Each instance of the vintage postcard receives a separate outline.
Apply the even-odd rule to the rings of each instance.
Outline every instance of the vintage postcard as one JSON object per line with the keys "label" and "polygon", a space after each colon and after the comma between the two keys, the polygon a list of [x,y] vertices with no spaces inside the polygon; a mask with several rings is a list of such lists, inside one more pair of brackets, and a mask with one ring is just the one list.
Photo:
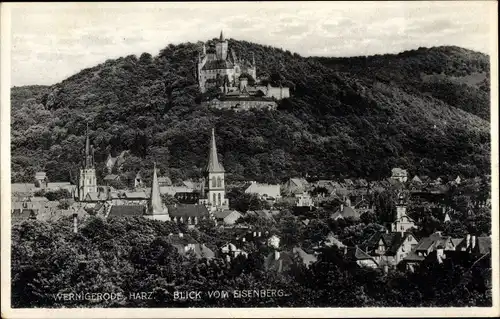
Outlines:
{"label": "vintage postcard", "polygon": [[1,124],[2,316],[6,318],[345,317],[499,316],[498,101],[497,3],[493,1],[391,2],[225,2],[113,3],[10,3],[1,5]]}

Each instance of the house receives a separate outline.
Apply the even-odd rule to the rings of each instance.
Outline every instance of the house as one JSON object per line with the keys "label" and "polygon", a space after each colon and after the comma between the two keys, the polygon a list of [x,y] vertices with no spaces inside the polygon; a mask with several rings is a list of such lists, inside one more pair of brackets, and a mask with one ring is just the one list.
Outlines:
{"label": "house", "polygon": [[97,192],[88,192],[85,197],[84,200],[86,202],[103,202],[108,200],[109,198],[109,194],[106,192],[99,191]]}
{"label": "house", "polygon": [[176,204],[172,205],[167,205],[168,213],[173,221],[177,223],[182,223],[196,225],[200,221],[205,219],[212,218],[206,206],[197,204]]}
{"label": "house", "polygon": [[447,251],[450,250],[455,250],[456,248],[450,236],[443,236],[440,232],[436,232],[431,235],[427,237],[422,238],[414,249],[413,252],[417,255],[410,257],[415,261],[419,261],[417,260],[422,259],[418,257],[424,257],[424,258],[439,247]]}
{"label": "house", "polygon": [[213,212],[213,215],[218,223],[222,223],[228,225],[233,225],[241,216],[242,218],[242,214],[235,210],[221,210]]}
{"label": "house", "polygon": [[357,246],[353,247],[344,247],[344,254],[348,260],[355,262],[358,266],[362,267],[373,268],[378,268],[379,266],[375,260],[375,259],[370,256]]}
{"label": "house", "polygon": [[176,248],[179,254],[185,256],[194,255],[194,257],[198,259],[205,258],[209,260],[215,258],[215,252],[211,248],[204,244],[199,243],[190,236],[182,233],[177,234],[170,234],[166,241]]}
{"label": "house", "polygon": [[286,195],[287,196],[292,196],[296,194],[302,194],[307,191],[308,191],[309,187],[309,184],[305,179],[301,178],[290,178],[282,187],[282,194]]}
{"label": "house", "polygon": [[365,252],[369,254],[379,265],[395,266],[400,262],[417,246],[418,242],[412,233],[391,232],[393,233],[383,232],[377,232],[370,237],[363,245]]}
{"label": "house", "polygon": [[394,232],[402,232],[402,233],[406,232],[411,229],[416,227],[413,219],[411,218],[407,215],[406,206],[403,195],[401,194],[400,193],[398,204],[397,202],[396,209],[396,216],[395,220],[391,224],[391,231]]}
{"label": "house", "polygon": [[282,252],[275,250],[267,255],[264,260],[264,266],[267,271],[274,271],[279,273],[289,271],[294,263],[294,255],[289,252]]}
{"label": "house", "polygon": [[330,216],[333,220],[342,219],[351,218],[355,220],[359,220],[360,219],[360,215],[358,211],[354,208],[348,205],[342,204],[341,204],[340,208],[334,213]]}
{"label": "house", "polygon": [[[477,237],[469,234],[457,244],[455,246],[455,250],[460,251],[465,251],[474,254],[483,255],[491,253],[491,237],[487,236],[481,237]],[[459,241],[454,239],[456,243]]]}
{"label": "house", "polygon": [[270,199],[271,200],[279,199],[281,197],[280,190],[280,185],[265,184],[259,183],[252,181],[249,186],[245,189],[245,193],[250,193],[257,194],[261,199],[266,200]]}
{"label": "house", "polygon": [[248,256],[248,253],[240,248],[234,244],[236,243],[228,242],[221,246],[220,249],[221,255],[228,261],[232,260],[240,255],[246,257]]}
{"label": "house", "polygon": [[324,244],[325,246],[330,247],[335,246],[340,249],[346,247],[343,243],[336,238],[332,232],[330,232],[327,236],[325,241]]}
{"label": "house", "polygon": [[314,205],[314,204],[310,195],[306,192],[303,192],[305,193],[295,195],[296,201],[296,203],[295,201],[297,207],[313,207]]}
{"label": "house", "polygon": [[312,264],[317,261],[317,257],[314,254],[308,253],[302,248],[298,247],[294,247],[292,250],[292,253],[300,258],[305,266],[308,267]]}
{"label": "house", "polygon": [[112,157],[111,154],[108,154],[108,157],[106,161],[106,166],[109,174],[111,174],[114,168],[119,172],[122,170],[124,162],[125,162],[126,158],[129,154],[130,153],[127,149],[127,151],[122,151],[119,156],[115,157]]}
{"label": "house", "polygon": [[397,180],[402,183],[404,183],[406,182],[408,178],[408,174],[406,170],[399,168],[393,168],[391,171],[391,179]]}
{"label": "house", "polygon": [[[160,194],[167,194],[171,196],[175,196],[178,193],[190,193],[194,192],[189,188],[185,186],[161,186],[161,184],[159,188],[160,190]],[[160,178],[157,179],[160,180]]]}

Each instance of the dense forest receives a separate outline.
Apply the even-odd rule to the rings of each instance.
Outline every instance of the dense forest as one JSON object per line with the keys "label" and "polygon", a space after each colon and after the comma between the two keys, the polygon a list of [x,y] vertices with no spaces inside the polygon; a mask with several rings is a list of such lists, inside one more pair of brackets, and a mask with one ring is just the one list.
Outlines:
{"label": "dense forest", "polygon": [[240,112],[213,110],[199,104],[200,96],[195,76],[195,63],[200,42],[166,46],[156,57],[148,53],[111,60],[84,70],[55,85],[12,88],[11,132],[12,182],[32,181],[34,171],[45,170],[51,181],[75,180],[84,142],[85,126],[89,123],[91,141],[95,145],[99,180],[104,176],[104,162],[109,154],[116,155],[125,150],[131,151],[123,166],[123,174],[135,175],[140,169],[147,180],[156,159],[161,174],[169,174],[174,181],[200,176],[207,159],[210,128],[216,127],[218,150],[230,180],[250,179],[259,181],[276,182],[292,176],[383,178],[389,174],[392,167],[399,166],[408,169],[410,173],[434,177],[459,174],[465,177],[489,174],[490,165],[489,90],[489,68],[488,57],[480,53],[453,47],[424,48],[399,54],[357,58],[306,58],[280,49],[242,41],[229,40],[229,46],[245,59],[254,52],[257,65],[257,77],[291,87],[292,98],[281,100],[277,111],[256,111]]}

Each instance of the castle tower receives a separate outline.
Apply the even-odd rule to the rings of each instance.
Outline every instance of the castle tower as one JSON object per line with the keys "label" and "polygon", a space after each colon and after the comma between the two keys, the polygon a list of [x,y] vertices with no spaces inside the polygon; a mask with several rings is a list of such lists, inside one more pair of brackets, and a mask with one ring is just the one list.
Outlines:
{"label": "castle tower", "polygon": [[94,158],[94,148],[90,144],[89,136],[88,131],[88,124],[87,122],[86,136],[85,151],[83,164],[80,170],[79,183],[79,200],[83,201],[88,193],[93,193],[97,192],[96,171],[95,169]]}
{"label": "castle tower", "polygon": [[222,165],[219,163],[218,158],[215,137],[215,132],[212,128],[212,133],[208,164],[206,169],[207,181],[206,190],[207,188],[207,202],[212,208],[221,209],[227,209],[229,206],[228,200],[225,196],[225,183],[224,179],[225,171]]}
{"label": "castle tower", "polygon": [[228,42],[224,37],[222,30],[220,34],[219,40],[216,44],[216,59],[219,60],[225,60],[227,59],[228,47]]}

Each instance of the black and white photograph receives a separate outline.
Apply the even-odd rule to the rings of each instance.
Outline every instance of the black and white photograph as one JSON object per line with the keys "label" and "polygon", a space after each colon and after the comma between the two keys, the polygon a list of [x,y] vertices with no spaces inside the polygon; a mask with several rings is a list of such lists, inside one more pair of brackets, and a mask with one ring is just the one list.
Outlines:
{"label": "black and white photograph", "polygon": [[275,309],[273,316],[306,317],[323,309],[350,309],[353,313],[325,312],[328,316],[360,314],[363,309],[413,309],[413,316],[430,309],[436,317],[447,315],[452,307],[458,316],[498,316],[498,101],[497,2],[489,1],[296,2],[20,3],[2,4],[2,318],[49,318],[62,308],[69,317],[77,316],[72,310],[100,310],[86,316],[153,317],[175,317],[173,311],[198,311],[196,316],[239,317],[233,310],[245,308],[247,318],[254,310]]}

